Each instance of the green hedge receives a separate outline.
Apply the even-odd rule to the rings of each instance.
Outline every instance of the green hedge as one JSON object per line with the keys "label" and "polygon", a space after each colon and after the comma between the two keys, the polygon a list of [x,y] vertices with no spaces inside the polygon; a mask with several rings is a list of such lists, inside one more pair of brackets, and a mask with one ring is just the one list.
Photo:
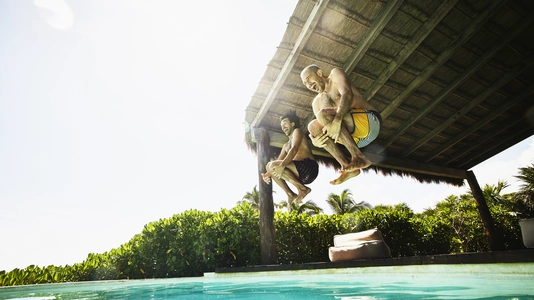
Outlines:
{"label": "green hedge", "polygon": [[[89,254],[85,261],[74,265],[38,267],[33,265],[23,269],[15,269],[10,272],[0,271],[0,286],[30,284],[98,280],[183,277],[200,276],[207,272],[213,272],[216,267],[240,267],[260,264],[259,213],[246,202],[229,210],[224,209],[216,213],[191,210],[147,224],[140,233],[121,246],[101,254]],[[419,255],[483,251],[487,251],[487,239],[475,206],[462,198],[450,198],[435,209],[417,215],[405,204],[393,206],[380,206],[340,216],[322,214],[311,216],[296,213],[276,212],[274,218],[276,244],[279,264],[294,264],[328,261],[328,247],[332,246],[334,235],[376,228],[380,230],[394,257]],[[492,213],[494,217],[498,234],[504,238],[505,249],[523,249],[516,217],[497,207],[492,207]]]}
{"label": "green hedge", "polygon": [[296,264],[300,263],[328,261],[328,247],[332,246],[333,242],[333,236],[345,232],[342,227],[341,217],[337,215],[325,215],[323,214],[311,216],[304,214],[277,212],[274,219],[275,227],[275,233],[278,255],[278,262],[281,264]]}
{"label": "green hedge", "polygon": [[382,233],[385,242],[390,248],[393,257],[402,256],[410,256],[415,254],[417,247],[419,238],[412,223],[414,216],[413,211],[405,204],[401,204],[394,206],[387,206],[381,205],[374,208],[360,211],[354,216],[350,225],[354,232],[366,230],[374,228],[378,228]]}

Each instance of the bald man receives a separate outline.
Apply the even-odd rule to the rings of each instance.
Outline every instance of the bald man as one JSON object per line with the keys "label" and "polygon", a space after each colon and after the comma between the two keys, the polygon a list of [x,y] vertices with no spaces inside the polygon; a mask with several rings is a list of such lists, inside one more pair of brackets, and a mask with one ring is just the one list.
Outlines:
{"label": "bald man", "polygon": [[[324,76],[323,71],[316,65],[310,65],[302,70],[301,77],[303,84],[310,90],[319,94],[313,99],[312,108],[316,118],[307,126],[313,145],[326,150],[343,166],[339,177],[329,182],[335,185],[340,184],[360,174],[361,169],[369,167],[371,163],[359,149],[370,144],[379,134],[382,122],[380,115],[372,105],[366,101],[352,83],[346,73],[341,68],[334,68],[328,77]],[[341,145],[345,146],[351,157],[346,157]]]}

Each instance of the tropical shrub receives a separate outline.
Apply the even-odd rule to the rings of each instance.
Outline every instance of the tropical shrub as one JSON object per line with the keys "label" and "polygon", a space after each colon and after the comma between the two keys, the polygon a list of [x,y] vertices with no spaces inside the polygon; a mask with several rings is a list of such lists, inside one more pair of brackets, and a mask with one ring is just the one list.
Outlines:
{"label": "tropical shrub", "polygon": [[[247,201],[243,201],[232,209],[223,209],[217,213],[190,210],[145,225],[142,231],[125,244],[101,254],[89,254],[85,261],[73,265],[40,267],[32,265],[24,269],[15,269],[9,272],[0,271],[0,286],[97,280],[182,277],[199,276],[206,272],[212,272],[218,267],[239,267],[260,264],[259,212]],[[303,209],[295,209],[290,212],[277,211],[274,216],[275,235],[279,264],[291,264],[328,261],[328,247],[333,246],[333,235],[379,228],[394,257],[405,256],[488,251],[487,238],[472,195],[465,194],[458,196],[449,196],[434,207],[416,215],[405,203],[393,206],[384,205],[333,215],[315,214]],[[515,199],[513,194],[501,195],[501,190],[507,186],[504,182],[495,186],[485,186],[484,194],[495,223],[497,234],[506,249],[524,249],[518,224],[519,216],[513,213]]]}
{"label": "tropical shrub", "polygon": [[414,218],[411,222],[418,237],[415,254],[418,255],[445,254],[451,253],[452,245],[452,229],[447,221],[436,216],[420,214],[416,214]]}
{"label": "tropical shrub", "polygon": [[495,226],[496,235],[502,245],[504,250],[524,249],[524,246],[522,242],[521,230],[519,224],[519,217],[516,215],[510,213],[510,211],[500,209],[500,207],[491,207],[490,210]]}
{"label": "tropical shrub", "polygon": [[214,244],[214,251],[215,265],[208,268],[212,271],[215,266],[224,267],[240,267],[250,265],[256,265],[260,263],[260,253],[259,214],[254,207],[247,203],[244,203],[230,210],[224,209],[215,215],[209,220],[207,225],[210,229],[211,236],[209,238]]}
{"label": "tropical shrub", "polygon": [[444,200],[437,203],[434,216],[446,222],[450,227],[452,231],[451,242],[451,253],[478,252],[488,251],[489,247],[488,242],[482,222],[475,202],[471,195],[466,194],[459,196],[455,196],[451,195]]}
{"label": "tropical shrub", "polygon": [[354,199],[352,193],[349,189],[345,189],[338,195],[334,193],[330,193],[326,201],[327,203],[334,212],[335,213],[341,215],[348,213],[352,213],[360,210],[372,208],[372,205],[364,201],[362,201],[357,203]]}
{"label": "tropical shrub", "polygon": [[519,173],[515,177],[521,181],[520,190],[516,193],[512,197],[514,201],[514,209],[517,214],[523,219],[534,218],[534,163],[530,166],[524,167],[519,169]]}
{"label": "tropical shrub", "polygon": [[411,221],[414,217],[414,212],[404,203],[393,206],[387,205],[381,205],[377,206],[373,209],[366,209],[355,212],[354,218],[348,219],[354,222],[346,226],[351,227],[353,232],[361,231],[376,228],[380,230],[386,243],[390,248],[393,257],[406,256],[410,256],[415,254],[418,243],[418,236],[414,229]]}
{"label": "tropical shrub", "polygon": [[306,214],[299,214],[294,211],[289,213],[283,212],[276,212],[274,217],[276,243],[278,252],[278,262],[281,264],[291,264],[324,261],[328,261],[328,247],[332,246],[333,242],[333,236],[343,232],[341,225],[341,217],[337,215],[318,215],[310,216]]}

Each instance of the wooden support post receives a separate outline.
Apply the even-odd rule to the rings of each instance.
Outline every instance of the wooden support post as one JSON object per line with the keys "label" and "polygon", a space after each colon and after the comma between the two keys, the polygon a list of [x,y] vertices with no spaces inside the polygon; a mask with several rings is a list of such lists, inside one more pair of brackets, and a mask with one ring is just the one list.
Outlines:
{"label": "wooden support post", "polygon": [[496,234],[494,222],[484,197],[482,191],[474,174],[473,171],[467,171],[467,180],[472,191],[477,207],[485,229],[491,251],[502,250],[502,247]]}
{"label": "wooden support post", "polygon": [[261,174],[266,172],[266,165],[269,161],[270,157],[270,138],[267,130],[263,128],[259,128],[257,131],[257,147],[258,165],[259,187],[260,213],[260,237],[261,263],[264,265],[277,264],[277,255],[275,235],[274,224],[274,208],[272,192],[272,184],[266,184],[263,180]]}

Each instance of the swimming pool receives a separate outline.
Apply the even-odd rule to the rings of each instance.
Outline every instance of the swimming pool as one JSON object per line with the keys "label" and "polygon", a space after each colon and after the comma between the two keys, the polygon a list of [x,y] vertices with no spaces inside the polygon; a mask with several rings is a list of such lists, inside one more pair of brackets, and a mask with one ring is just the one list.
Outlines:
{"label": "swimming pool", "polygon": [[534,299],[534,263],[503,263],[497,264],[444,265],[420,265],[289,271],[250,272],[246,273],[207,273],[204,277],[190,278],[110,281],[36,285],[0,288],[0,299],[124,299],[317,299],[502,299]]}

